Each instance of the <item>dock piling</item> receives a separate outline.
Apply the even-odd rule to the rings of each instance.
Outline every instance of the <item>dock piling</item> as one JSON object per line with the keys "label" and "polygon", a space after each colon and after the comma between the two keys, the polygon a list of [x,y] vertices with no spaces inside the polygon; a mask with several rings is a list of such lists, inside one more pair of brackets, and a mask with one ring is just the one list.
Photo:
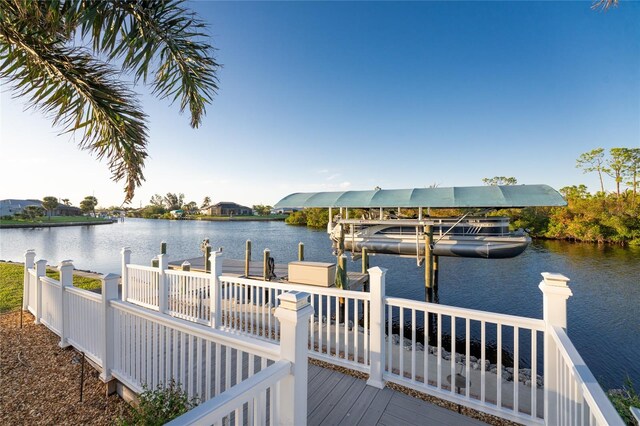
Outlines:
{"label": "dock piling", "polygon": [[246,242],[245,255],[245,264],[244,273],[245,277],[249,277],[250,273],[251,249],[252,251],[251,247],[252,245],[251,240],[247,240]]}
{"label": "dock piling", "polygon": [[190,271],[191,269],[191,265],[188,261],[184,261],[181,265],[181,270],[184,271]]}
{"label": "dock piling", "polygon": [[207,245],[204,250],[205,262],[205,272],[208,273],[211,271],[211,262],[210,258],[211,256],[211,246]]}
{"label": "dock piling", "polygon": [[270,281],[269,266],[270,250],[267,248],[264,249],[263,264],[263,281]]}
{"label": "dock piling", "polygon": [[433,239],[433,229],[431,224],[425,225],[425,290],[427,294],[427,301],[429,301],[430,295],[433,285],[434,260],[432,251]]}
{"label": "dock piling", "polygon": [[298,261],[304,261],[304,243],[300,242],[299,241],[298,250]]}
{"label": "dock piling", "polygon": [[167,254],[167,243],[164,241],[162,241],[160,245],[160,254]]}

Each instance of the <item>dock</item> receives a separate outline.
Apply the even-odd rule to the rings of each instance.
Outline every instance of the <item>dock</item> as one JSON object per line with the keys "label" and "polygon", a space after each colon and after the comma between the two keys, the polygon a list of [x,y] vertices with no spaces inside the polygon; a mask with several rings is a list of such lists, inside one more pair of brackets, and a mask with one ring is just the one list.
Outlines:
{"label": "dock", "polygon": [[[223,258],[222,274],[238,277],[244,276],[244,270],[245,264],[244,260],[236,259]],[[189,262],[191,271],[201,272],[205,272],[204,256],[174,261],[168,263],[170,269],[181,269],[181,265],[185,262]],[[368,274],[348,271],[347,276],[349,284],[349,290],[363,290],[368,281]],[[263,261],[251,261],[249,269],[249,278],[261,280],[263,276]],[[276,277],[273,281],[282,282],[288,282],[288,264],[276,263],[274,269]]]}

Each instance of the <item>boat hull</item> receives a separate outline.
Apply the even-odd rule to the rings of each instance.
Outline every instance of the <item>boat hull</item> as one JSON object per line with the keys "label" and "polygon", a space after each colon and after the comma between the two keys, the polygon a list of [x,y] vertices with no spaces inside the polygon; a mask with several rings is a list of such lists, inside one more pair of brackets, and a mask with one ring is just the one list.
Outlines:
{"label": "boat hull", "polygon": [[[524,251],[529,244],[531,240],[528,236],[519,237],[482,239],[468,239],[460,238],[441,240],[434,244],[433,254],[440,256],[477,258],[495,259],[516,257]],[[364,241],[347,237],[344,242],[346,251],[359,252],[365,247],[370,254],[383,254],[407,256],[424,256],[424,243],[416,244],[416,241],[392,239],[368,239]]]}

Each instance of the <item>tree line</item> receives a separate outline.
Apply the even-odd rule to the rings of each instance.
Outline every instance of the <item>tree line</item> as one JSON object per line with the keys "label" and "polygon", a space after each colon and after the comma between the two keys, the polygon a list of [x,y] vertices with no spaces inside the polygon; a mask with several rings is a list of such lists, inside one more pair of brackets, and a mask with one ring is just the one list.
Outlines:
{"label": "tree line", "polygon": [[[640,170],[640,148],[612,148],[607,152],[602,148],[596,148],[579,156],[575,165],[586,173],[598,173],[601,190],[591,193],[584,184],[563,187],[559,191],[567,201],[567,207],[533,207],[521,209],[505,209],[494,211],[490,215],[510,217],[512,229],[524,228],[533,238],[541,238],[640,246],[640,201],[637,196],[639,184],[638,177]],[[319,229],[325,228],[329,220],[328,209],[312,208],[292,213],[286,220],[288,224],[306,226]],[[497,176],[481,179],[485,185],[516,185],[518,180],[514,177]],[[463,209],[431,209],[431,216],[460,216],[470,211]],[[388,208],[385,212],[393,217],[418,218],[418,209],[403,209],[399,212]],[[377,218],[378,210],[350,209],[350,217]],[[605,184],[607,177],[611,178],[614,184],[612,191],[607,191]]]}

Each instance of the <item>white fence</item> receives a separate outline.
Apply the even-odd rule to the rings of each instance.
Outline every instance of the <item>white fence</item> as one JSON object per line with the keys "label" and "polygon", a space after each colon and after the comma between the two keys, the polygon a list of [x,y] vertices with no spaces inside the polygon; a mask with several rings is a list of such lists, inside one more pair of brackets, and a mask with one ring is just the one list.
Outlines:
{"label": "white fence", "polygon": [[[288,292],[279,296],[280,306],[273,314],[280,325],[280,334],[290,337],[280,343],[264,341],[176,318],[161,311],[159,305],[153,306],[163,288],[166,295],[168,287],[157,287],[157,291],[145,291],[143,277],[147,277],[149,287],[161,284],[163,274],[132,266],[126,269],[135,289],[129,293],[132,298],[144,298],[137,306],[118,298],[118,276],[110,274],[102,277],[101,294],[73,287],[73,264],[64,260],[59,267],[60,281],[45,276],[46,260],[34,262],[35,253],[31,250],[25,254],[24,297],[23,308],[33,312],[36,323],[41,323],[61,337],[60,347],[71,345],[83,352],[102,370],[100,377],[105,383],[115,378],[137,392],[176,382],[185,390],[188,396],[204,402],[197,411],[177,420],[179,424],[201,424],[201,419],[223,420],[225,424],[302,424],[306,422],[307,343],[294,337],[308,334],[309,318],[314,315],[306,293]],[[178,293],[182,297],[190,297],[190,292]],[[181,274],[167,274],[181,279]],[[175,316],[189,314],[176,311]]]}
{"label": "white fence", "polygon": [[[571,294],[566,277],[544,273],[541,285],[545,307],[543,319],[524,318],[391,297],[385,295],[385,271],[379,268],[369,269],[371,292],[360,292],[285,283],[262,281],[222,275],[220,252],[211,255],[211,274],[167,270],[165,257],[160,257],[160,267],[154,269],[161,282],[150,282],[148,286],[161,289],[154,310],[167,305],[165,312],[176,317],[272,342],[280,340],[280,323],[274,315],[279,295],[292,290],[310,293],[315,314],[309,319],[308,356],[369,373],[369,384],[380,387],[389,381],[503,418],[527,424],[622,424],[603,391],[584,371],[586,367],[566,336],[566,300]],[[128,264],[129,254],[123,251],[123,271],[138,268]],[[146,300],[139,301],[129,293],[129,301],[145,306]],[[558,338],[559,332],[553,327],[560,327],[564,339]],[[135,286],[145,286],[139,280]]]}

